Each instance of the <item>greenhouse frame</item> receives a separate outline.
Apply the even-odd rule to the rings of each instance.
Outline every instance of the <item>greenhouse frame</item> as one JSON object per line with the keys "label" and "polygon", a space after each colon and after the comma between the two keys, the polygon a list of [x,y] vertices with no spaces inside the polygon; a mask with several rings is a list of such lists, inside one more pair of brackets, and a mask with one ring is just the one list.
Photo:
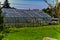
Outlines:
{"label": "greenhouse frame", "polygon": [[22,9],[15,9],[7,8],[3,8],[2,11],[2,16],[4,16],[4,22],[5,26],[19,26],[32,25],[36,24],[41,25],[46,25],[50,22],[51,18],[51,16],[50,16],[46,13],[42,12],[44,11],[38,10],[30,10],[26,9],[28,10]]}

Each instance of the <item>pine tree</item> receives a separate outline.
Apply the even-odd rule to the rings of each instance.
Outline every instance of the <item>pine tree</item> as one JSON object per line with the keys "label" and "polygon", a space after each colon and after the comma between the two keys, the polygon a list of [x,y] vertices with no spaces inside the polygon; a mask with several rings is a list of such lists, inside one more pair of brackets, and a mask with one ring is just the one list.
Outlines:
{"label": "pine tree", "polygon": [[9,3],[8,0],[5,0],[3,7],[4,8],[11,8]]}

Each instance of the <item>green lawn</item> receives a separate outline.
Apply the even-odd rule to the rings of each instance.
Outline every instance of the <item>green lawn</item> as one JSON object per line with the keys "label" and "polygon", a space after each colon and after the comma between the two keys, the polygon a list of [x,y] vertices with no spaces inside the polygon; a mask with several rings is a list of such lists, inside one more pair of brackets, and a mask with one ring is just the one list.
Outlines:
{"label": "green lawn", "polygon": [[3,40],[42,40],[44,36],[45,37],[50,37],[55,38],[59,40],[60,40],[60,25],[50,25],[52,26],[47,26],[35,27],[30,27],[18,28],[13,28],[10,30],[15,30],[13,33],[13,31],[7,35],[5,39]]}

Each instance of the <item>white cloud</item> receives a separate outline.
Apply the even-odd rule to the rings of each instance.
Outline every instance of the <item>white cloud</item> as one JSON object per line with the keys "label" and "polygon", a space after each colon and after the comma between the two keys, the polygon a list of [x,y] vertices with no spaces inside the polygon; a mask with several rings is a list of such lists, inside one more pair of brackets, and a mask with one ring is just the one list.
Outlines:
{"label": "white cloud", "polygon": [[57,1],[60,2],[60,0]]}
{"label": "white cloud", "polygon": [[5,0],[0,0],[1,3],[5,2],[3,1]]}

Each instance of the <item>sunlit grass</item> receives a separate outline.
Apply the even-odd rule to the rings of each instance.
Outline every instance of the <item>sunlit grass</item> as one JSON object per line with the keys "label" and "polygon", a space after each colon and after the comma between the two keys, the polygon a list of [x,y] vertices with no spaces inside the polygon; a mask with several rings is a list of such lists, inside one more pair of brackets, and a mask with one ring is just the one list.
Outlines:
{"label": "sunlit grass", "polygon": [[11,31],[5,39],[5,40],[9,39],[7,40],[42,40],[44,36],[45,37],[50,37],[55,38],[59,40],[60,40],[60,25],[47,25],[49,26],[45,26],[33,27],[29,27],[17,28],[10,28],[10,29],[12,32]]}

